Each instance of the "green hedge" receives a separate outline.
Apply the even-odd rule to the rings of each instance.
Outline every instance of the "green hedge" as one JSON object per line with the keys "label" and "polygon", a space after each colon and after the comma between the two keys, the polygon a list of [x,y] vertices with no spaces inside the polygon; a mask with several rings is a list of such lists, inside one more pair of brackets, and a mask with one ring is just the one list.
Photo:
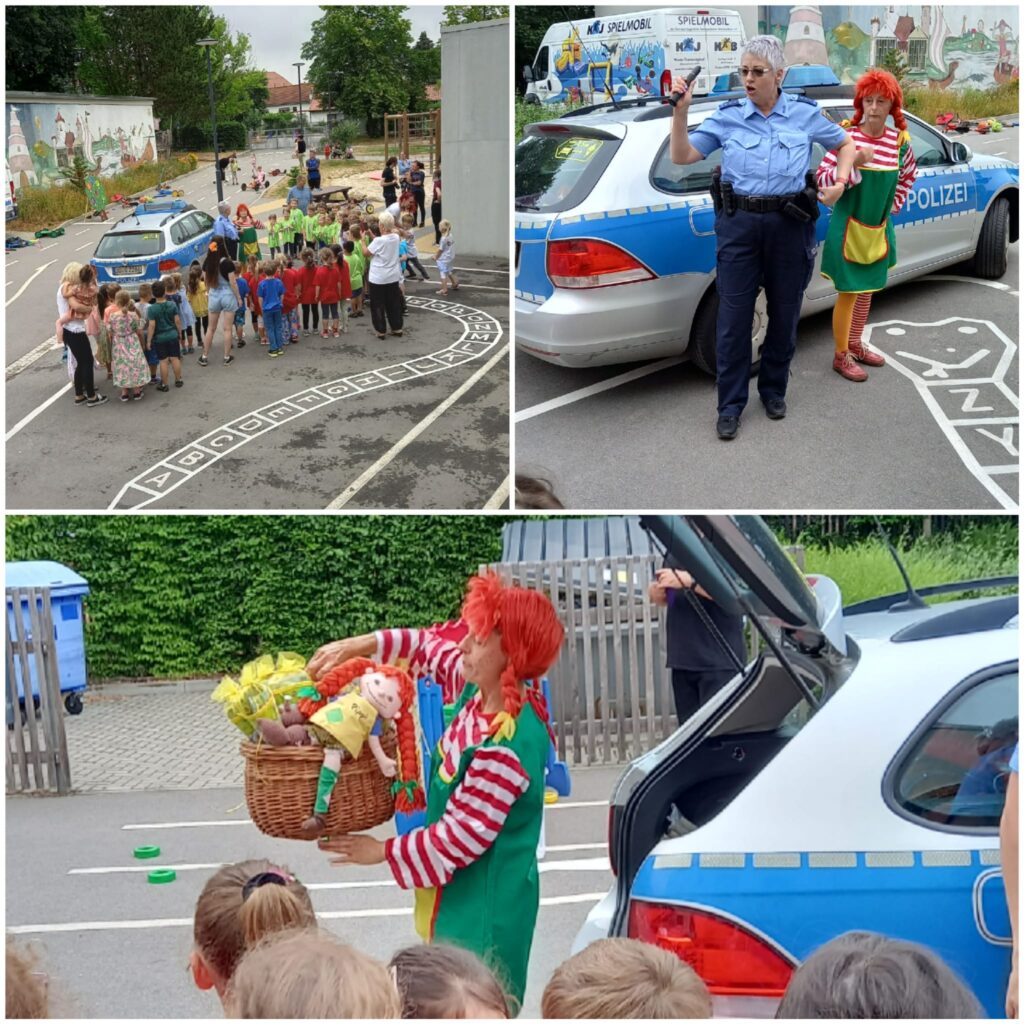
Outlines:
{"label": "green hedge", "polygon": [[88,581],[86,643],[91,677],[194,677],[233,671],[256,654],[287,649],[309,656],[321,643],[386,625],[425,625],[457,614],[466,580],[481,563],[500,559],[503,518],[491,516],[8,516],[6,526],[7,560],[55,560],[71,567]]}
{"label": "green hedge", "polygon": [[[202,151],[212,151],[213,147],[212,126],[184,126],[176,134],[176,144],[184,149]],[[234,150],[245,150],[248,145],[248,133],[245,125],[238,122],[225,122],[217,125],[218,146],[222,153]]]}

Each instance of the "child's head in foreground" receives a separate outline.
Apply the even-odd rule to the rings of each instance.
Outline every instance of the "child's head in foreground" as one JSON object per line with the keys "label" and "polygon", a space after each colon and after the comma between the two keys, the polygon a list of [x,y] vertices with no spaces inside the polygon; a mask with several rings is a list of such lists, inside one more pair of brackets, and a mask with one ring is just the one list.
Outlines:
{"label": "child's head in foreground", "polygon": [[384,965],[326,933],[308,928],[302,930],[272,934],[245,954],[234,973],[225,997],[225,1008],[227,1016],[244,1019],[299,1018],[313,1019],[401,1018],[401,1001],[391,975]]}
{"label": "child's head in foreground", "polygon": [[32,957],[27,951],[16,946],[8,938],[6,952],[5,995],[5,1019],[41,1019],[49,1017],[49,1005],[47,979],[46,975],[38,969]]}
{"label": "child's head in foreground", "polygon": [[543,993],[541,1007],[543,1019],[592,1019],[596,1018],[699,1019],[710,1018],[712,1013],[711,998],[705,985],[696,972],[674,954],[655,946],[629,938],[608,938],[593,943],[559,966],[554,972]]}
{"label": "child's head in foreground", "polygon": [[822,1019],[973,1019],[985,1017],[984,1011],[971,991],[937,955],[923,946],[866,932],[849,932],[821,946],[795,971],[776,1013],[777,1018]]}
{"label": "child's head in foreground", "polygon": [[390,961],[389,968],[402,1001],[402,1017],[420,1019],[504,1019],[509,1017],[508,1000],[495,976],[475,954],[457,947],[436,943],[408,947],[397,952]]}
{"label": "child's head in foreground", "polygon": [[316,927],[316,919],[307,889],[287,870],[264,859],[254,859],[224,866],[208,880],[197,901],[194,922],[194,949],[190,960],[195,983],[202,989],[215,988],[222,1001],[228,984],[245,952],[266,936],[287,929]]}

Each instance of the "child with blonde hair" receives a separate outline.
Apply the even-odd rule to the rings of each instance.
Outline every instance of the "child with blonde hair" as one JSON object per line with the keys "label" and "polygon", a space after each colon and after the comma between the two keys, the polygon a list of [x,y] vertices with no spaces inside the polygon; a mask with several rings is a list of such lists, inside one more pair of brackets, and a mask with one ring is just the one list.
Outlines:
{"label": "child with blonde hair", "polygon": [[28,952],[17,947],[8,938],[6,950],[5,991],[5,1019],[46,1019],[49,1015],[48,978],[45,973],[36,969],[36,964]]}
{"label": "child with blonde hair", "polygon": [[209,319],[209,303],[204,271],[202,265],[197,265],[190,270],[188,282],[186,289],[186,297],[194,318],[196,340],[201,349],[203,344],[203,332],[208,329]]}
{"label": "child with blonde hair", "polygon": [[58,342],[63,342],[63,327],[73,320],[85,320],[96,306],[98,289],[95,271],[91,264],[82,264],[78,262],[70,262],[65,267],[62,273],[60,291],[69,306],[68,311],[57,319],[55,327],[55,337]]}
{"label": "child with blonde hair", "polygon": [[316,927],[316,918],[307,889],[284,867],[263,859],[252,859],[224,866],[207,881],[196,903],[193,934],[194,948],[189,960],[195,985],[204,991],[214,987],[223,1004],[227,988],[244,954],[267,936],[281,931]]}
{"label": "child with blonde hair", "polygon": [[182,283],[183,279],[180,273],[169,274],[172,286],[167,293],[167,298],[174,302],[178,310],[182,325],[181,343],[183,353],[188,354],[194,353],[195,349],[194,340],[194,328],[196,319],[190,304],[182,292]]}
{"label": "child with blonde hair", "polygon": [[438,229],[441,235],[436,263],[441,279],[441,287],[436,294],[447,295],[449,284],[453,290],[458,290],[459,284],[453,272],[454,252],[454,242],[451,223],[446,219],[439,222]]}
{"label": "child with blonde hair", "polygon": [[407,244],[407,252],[408,274],[409,278],[415,280],[415,272],[418,271],[423,281],[430,280],[418,257],[418,250],[416,244],[414,227],[415,219],[412,214],[406,213],[401,215],[401,233]]}
{"label": "child with blonde hair", "polygon": [[241,1019],[400,1019],[403,1005],[386,966],[323,931],[306,930],[271,935],[245,955],[232,976],[225,1002],[227,1015]]}
{"label": "child with blonde hair", "polygon": [[110,336],[113,382],[115,387],[121,388],[120,401],[127,402],[132,398],[137,401],[144,397],[143,389],[151,376],[142,345],[142,320],[132,306],[129,292],[120,289],[115,296],[113,309],[108,320],[108,331]]}
{"label": "child with blonde hair", "polygon": [[442,943],[433,943],[407,947],[393,954],[389,967],[402,1001],[402,1017],[408,1019],[505,1019],[509,1017],[508,999],[494,975],[473,952]]}
{"label": "child with blonde hair", "polygon": [[541,1011],[543,1019],[632,1019],[706,1019],[712,1016],[711,997],[702,979],[675,954],[636,939],[609,938],[596,941],[562,964],[555,971],[542,994]]}
{"label": "child with blonde hair", "polygon": [[146,335],[147,313],[148,307],[153,298],[152,286],[146,283],[139,285],[139,298],[136,307],[143,324],[142,339],[143,347],[150,374],[149,384],[156,385],[159,381],[158,371],[159,367],[159,360],[154,349],[150,344]]}

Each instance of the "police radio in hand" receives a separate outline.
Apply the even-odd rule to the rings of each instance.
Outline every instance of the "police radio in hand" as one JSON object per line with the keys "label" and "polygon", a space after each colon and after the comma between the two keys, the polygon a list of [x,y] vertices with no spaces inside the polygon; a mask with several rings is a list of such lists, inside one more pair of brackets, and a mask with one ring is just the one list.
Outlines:
{"label": "police radio in hand", "polygon": [[[688,90],[699,74],[702,69],[699,64],[690,71],[684,80]],[[669,104],[674,108],[683,95],[681,92],[672,92],[668,98]]]}

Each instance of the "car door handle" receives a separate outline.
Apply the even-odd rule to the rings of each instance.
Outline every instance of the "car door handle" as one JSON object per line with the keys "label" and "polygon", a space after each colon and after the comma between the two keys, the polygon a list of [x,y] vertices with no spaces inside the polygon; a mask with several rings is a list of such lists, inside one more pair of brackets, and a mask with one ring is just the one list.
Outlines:
{"label": "car door handle", "polygon": [[[979,933],[988,943],[999,946],[1013,946],[1001,868],[991,868],[980,873],[975,880],[972,892],[972,906],[975,923]],[[1004,933],[998,935],[997,928]]]}

